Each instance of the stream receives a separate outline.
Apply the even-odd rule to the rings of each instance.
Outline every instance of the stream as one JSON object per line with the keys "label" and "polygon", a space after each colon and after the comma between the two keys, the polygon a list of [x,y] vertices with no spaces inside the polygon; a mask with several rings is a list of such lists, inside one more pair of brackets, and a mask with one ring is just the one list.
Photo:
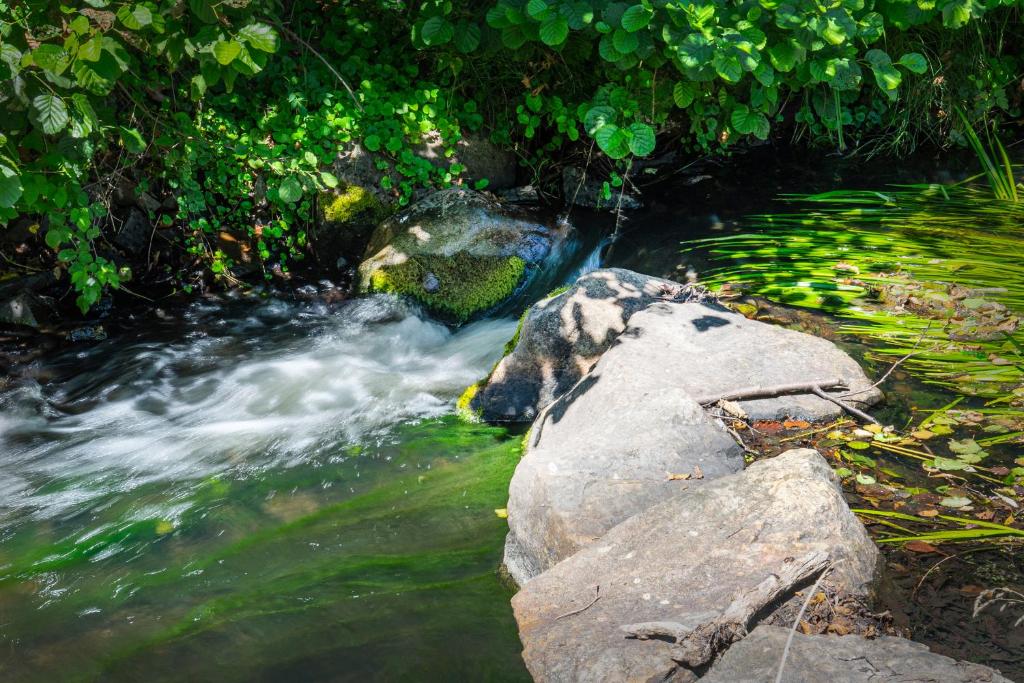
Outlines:
{"label": "stream", "polygon": [[[506,505],[508,482],[520,456],[522,434],[493,426],[463,424],[452,415],[455,401],[464,388],[487,374],[516,328],[517,309],[452,330],[393,298],[377,296],[330,304],[224,296],[206,298],[166,317],[98,343],[75,345],[31,363],[0,395],[0,676],[6,681],[103,680],[343,681],[392,680],[528,680],[509,600],[513,591],[497,575],[507,525],[498,513]],[[875,186],[901,177],[844,176],[841,170],[806,172],[804,159],[767,165],[762,155],[750,159],[746,182],[741,168],[730,182],[715,178],[665,193],[624,224],[621,238],[603,250],[580,249],[560,267],[574,277],[603,263],[679,279],[702,264],[680,255],[680,241],[727,230],[743,213],[768,210],[776,193],[830,188],[850,178]],[[955,644],[969,660],[1001,659],[989,648],[969,649],[1008,624],[989,622],[967,635],[942,631],[968,617],[968,598],[908,616],[916,627],[934,620],[932,644]],[[923,405],[938,405],[945,397],[902,379],[906,395]],[[614,228],[607,216],[579,212],[572,220],[607,234]],[[1012,675],[1005,659],[993,663]],[[996,649],[1012,653],[1014,640]]]}

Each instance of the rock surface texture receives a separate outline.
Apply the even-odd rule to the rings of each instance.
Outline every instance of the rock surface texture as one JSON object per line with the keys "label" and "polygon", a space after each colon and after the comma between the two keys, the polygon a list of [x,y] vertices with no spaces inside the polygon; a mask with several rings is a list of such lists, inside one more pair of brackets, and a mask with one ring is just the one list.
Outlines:
{"label": "rock surface texture", "polygon": [[621,269],[602,269],[580,277],[568,290],[539,302],[530,308],[525,317],[514,350],[497,365],[487,383],[476,395],[470,407],[480,410],[483,418],[490,421],[530,421],[536,417],[538,410],[573,387],[590,369],[623,331],[632,315],[657,301],[672,299],[685,289],[679,284]]}
{"label": "rock surface texture", "polygon": [[[793,638],[783,671],[783,680],[787,683],[818,683],[825,681],[854,683],[1011,683],[1008,679],[988,667],[954,660],[931,652],[925,645],[903,639],[884,636],[869,640],[857,635],[837,636],[808,636],[797,632]],[[744,639],[733,645],[701,680],[711,683],[774,683],[789,630],[779,627],[759,626]]]}
{"label": "rock surface texture", "polygon": [[474,191],[452,188],[434,193],[385,221],[374,232],[359,270],[361,290],[387,292],[411,296],[433,311],[460,322],[491,308],[512,296],[565,237],[568,226],[550,227],[511,212],[500,204]]}
{"label": "rock surface texture", "polygon": [[826,553],[833,567],[830,579],[842,590],[861,593],[872,580],[878,553],[861,524],[846,505],[833,472],[817,452],[799,449],[750,466],[746,471],[679,492],[611,529],[605,536],[525,584],[512,602],[524,647],[524,660],[537,681],[612,681],[693,680],[694,675],[672,660],[673,644],[663,639],[642,640],[625,637],[623,627],[643,622],[668,622],[683,630],[694,629],[723,615],[738,596],[742,597],[804,555]]}
{"label": "rock surface texture", "polygon": [[[881,399],[881,392],[872,386],[857,362],[827,340],[752,320],[710,303],[679,303],[693,297],[691,289],[674,282],[619,269],[605,269],[583,276],[566,292],[538,303],[528,312],[514,350],[499,363],[485,385],[476,394],[470,406],[488,420],[531,420],[556,397],[570,390],[619,336],[648,337],[664,347],[655,365],[638,358],[636,372],[654,372],[663,377],[664,385],[683,390],[696,399],[760,385],[765,386],[813,381],[844,380],[849,390],[831,392],[835,395],[852,394],[845,401],[857,407],[867,407]],[[776,419],[788,416],[810,420],[830,420],[842,414],[840,406],[810,394],[792,395],[745,401],[740,404],[753,419]]]}

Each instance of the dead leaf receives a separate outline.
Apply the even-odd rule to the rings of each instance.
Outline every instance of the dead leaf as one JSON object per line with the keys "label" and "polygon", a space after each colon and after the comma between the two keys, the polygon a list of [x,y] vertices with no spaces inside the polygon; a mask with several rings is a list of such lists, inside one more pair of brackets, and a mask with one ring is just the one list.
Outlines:
{"label": "dead leaf", "polygon": [[969,585],[962,586],[959,590],[962,594],[970,596],[975,596],[981,593],[984,589],[980,586],[968,584]]}
{"label": "dead leaf", "polygon": [[810,423],[804,420],[787,419],[783,422],[783,426],[787,429],[806,429],[810,427]]}
{"label": "dead leaf", "polygon": [[914,438],[920,440],[927,440],[932,438],[936,435],[934,433],[926,429],[920,429],[922,430],[917,430],[911,433]]}
{"label": "dead leaf", "polygon": [[747,418],[747,414],[740,405],[734,402],[725,400],[719,400],[718,405],[721,409],[731,416],[738,419],[743,420]]}
{"label": "dead leaf", "polygon": [[695,465],[693,472],[693,479],[703,479],[704,475],[702,470],[699,465]]}
{"label": "dead leaf", "polygon": [[775,421],[756,421],[753,426],[757,430],[769,434],[775,434],[783,429],[782,423]]}
{"label": "dead leaf", "polygon": [[670,473],[666,473],[667,481],[687,480],[691,478],[691,474],[687,473],[678,474]]}
{"label": "dead leaf", "polygon": [[905,549],[916,553],[933,553],[938,552],[938,549],[934,546],[926,542],[914,540],[915,541],[910,541],[905,544]]}
{"label": "dead leaf", "polygon": [[924,517],[934,517],[938,516],[939,512],[934,509],[926,509],[918,512],[917,515]]}

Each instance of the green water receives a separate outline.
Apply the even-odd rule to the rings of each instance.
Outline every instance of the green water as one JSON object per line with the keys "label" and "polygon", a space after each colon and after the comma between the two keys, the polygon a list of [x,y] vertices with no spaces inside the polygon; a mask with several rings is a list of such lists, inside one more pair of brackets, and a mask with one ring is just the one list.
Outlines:
{"label": "green water", "polygon": [[[2,545],[4,570],[0,601],[8,649],[3,661],[4,680],[183,680],[376,680],[421,679],[524,680],[515,627],[507,603],[512,594],[496,578],[506,526],[493,510],[504,506],[507,484],[519,455],[519,441],[494,428],[461,425],[448,417],[401,428],[392,443],[364,451],[335,468],[286,468],[249,481],[208,480],[191,492],[140,492],[154,509],[188,504],[188,513],[175,522],[159,519],[125,522],[123,497],[113,493],[104,505],[108,532],[77,540],[75,519],[23,526]],[[59,584],[61,593],[48,592],[48,584]]]}
{"label": "green water", "polygon": [[364,300],[331,312],[282,305],[199,308],[165,330],[148,331],[143,339],[115,341],[45,362],[37,374],[0,398],[0,630],[0,679],[5,681],[122,680],[177,681],[528,680],[509,600],[513,592],[497,576],[507,524],[494,511],[505,507],[509,480],[520,455],[521,437],[499,428],[463,424],[450,415],[457,392],[491,366],[515,326],[515,319],[479,322],[455,333],[390,302]]}

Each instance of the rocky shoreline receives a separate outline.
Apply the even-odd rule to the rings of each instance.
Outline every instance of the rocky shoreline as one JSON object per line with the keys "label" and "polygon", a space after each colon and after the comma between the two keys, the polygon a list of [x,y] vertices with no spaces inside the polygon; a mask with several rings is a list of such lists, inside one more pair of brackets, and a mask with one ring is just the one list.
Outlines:
{"label": "rocky shoreline", "polygon": [[[793,450],[744,468],[744,450],[715,412],[723,408],[759,419],[793,418],[821,423],[839,417],[845,408],[866,409],[883,398],[855,361],[827,340],[749,320],[720,306],[696,288],[623,270],[607,269],[585,275],[566,291],[535,304],[525,316],[515,345],[465,403],[475,415],[494,421],[532,421],[523,456],[510,485],[505,571],[521,588],[512,601],[529,671],[537,681],[933,681],[1007,681],[993,669],[940,656],[911,641],[880,635],[873,626],[847,635],[806,635],[790,627],[801,603],[820,595],[867,605],[879,576],[878,550],[844,500],[836,475],[816,450]],[[826,397],[806,390],[749,400],[708,403],[708,397],[726,396],[751,386],[777,387],[835,384]]]}

